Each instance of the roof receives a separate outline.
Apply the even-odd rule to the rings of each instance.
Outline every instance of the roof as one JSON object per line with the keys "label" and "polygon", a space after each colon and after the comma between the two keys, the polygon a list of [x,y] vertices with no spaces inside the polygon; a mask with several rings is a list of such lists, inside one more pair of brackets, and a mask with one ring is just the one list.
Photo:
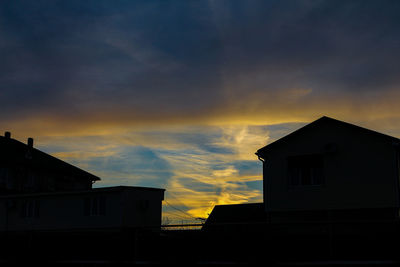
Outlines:
{"label": "roof", "polygon": [[3,136],[0,136],[0,163],[4,164],[21,165],[29,167],[33,169],[40,170],[45,170],[46,172],[50,172],[74,175],[83,179],[89,179],[93,181],[101,180],[100,178],[92,174],[70,164],[37,149],[12,138],[7,138]]}
{"label": "roof", "polygon": [[121,190],[142,191],[165,191],[165,189],[159,188],[150,187],[134,186],[112,186],[110,187],[100,187],[94,188],[91,190],[104,191],[117,191]]}
{"label": "roof", "polygon": [[266,215],[263,203],[248,203],[246,204],[217,205],[214,208],[206,221],[205,226],[209,225],[224,224],[236,224],[256,222],[262,222],[266,220]]}
{"label": "roof", "polygon": [[270,149],[275,148],[284,143],[290,138],[298,135],[302,133],[306,130],[312,129],[318,127],[323,124],[328,123],[332,123],[337,125],[337,127],[349,127],[360,131],[368,134],[375,135],[393,142],[400,143],[400,139],[372,130],[365,128],[349,123],[335,119],[325,116],[324,116],[312,122],[293,132],[269,144],[258,150],[255,154],[261,157]]}

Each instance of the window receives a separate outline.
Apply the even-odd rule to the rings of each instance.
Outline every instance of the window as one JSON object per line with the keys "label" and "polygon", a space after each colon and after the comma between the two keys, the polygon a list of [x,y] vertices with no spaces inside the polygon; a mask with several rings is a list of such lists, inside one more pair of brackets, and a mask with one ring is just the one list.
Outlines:
{"label": "window", "polygon": [[8,173],[8,169],[4,168],[0,168],[0,183],[1,185],[5,185],[9,175]]}
{"label": "window", "polygon": [[26,186],[28,189],[32,189],[35,188],[36,184],[36,177],[33,173],[29,173],[28,176],[28,177],[27,181]]}
{"label": "window", "polygon": [[84,215],[87,216],[104,216],[106,213],[106,200],[105,196],[95,196],[97,197],[85,198],[84,201]]}
{"label": "window", "polygon": [[39,216],[39,212],[40,204],[39,200],[38,200],[30,199],[32,200],[27,200],[23,201],[21,209],[21,217],[24,218],[38,218]]}
{"label": "window", "polygon": [[147,212],[148,208],[149,210],[150,201],[148,200],[140,200],[137,202],[137,206],[139,210],[143,212]]}
{"label": "window", "polygon": [[306,155],[302,156],[297,156],[289,157],[288,159],[289,181],[289,185],[294,187],[301,186],[318,186],[322,185],[324,181],[323,166],[323,159],[322,155]]}

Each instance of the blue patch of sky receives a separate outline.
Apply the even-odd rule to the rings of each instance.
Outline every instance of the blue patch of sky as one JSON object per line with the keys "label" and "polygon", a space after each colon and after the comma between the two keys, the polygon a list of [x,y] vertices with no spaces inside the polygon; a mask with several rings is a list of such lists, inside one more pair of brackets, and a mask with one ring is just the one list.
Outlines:
{"label": "blue patch of sky", "polygon": [[[138,146],[133,146],[129,147],[124,147],[118,154],[105,157],[94,157],[84,160],[87,165],[96,173],[111,173],[118,174],[117,177],[102,177],[106,185],[112,184],[115,185],[121,184],[136,186],[165,187],[172,176],[172,169],[168,162],[160,157],[152,150],[146,147]],[[76,161],[81,161],[80,159],[76,159]]]}
{"label": "blue patch of sky", "polygon": [[252,181],[244,182],[245,185],[250,189],[258,190],[262,192],[263,190],[263,180],[258,180],[256,181]]}
{"label": "blue patch of sky", "polygon": [[257,160],[251,161],[253,160],[241,160],[243,161],[238,161],[232,162],[233,166],[239,171],[239,175],[242,176],[249,175],[253,176],[254,175],[261,175],[262,171],[262,163]]}
{"label": "blue patch of sky", "polygon": [[196,191],[202,192],[213,193],[217,192],[218,190],[220,193],[220,188],[216,187],[215,185],[204,183],[192,178],[188,177],[181,177],[183,178],[179,178],[179,183],[186,188],[190,188]]}
{"label": "blue patch of sky", "polygon": [[[206,152],[221,154],[233,154],[234,152],[231,148],[215,144],[215,140],[219,140],[223,134],[222,130],[218,127],[185,127],[185,129],[179,132],[155,131],[149,132],[145,134],[150,136],[156,140],[165,140],[165,139],[174,141],[175,143],[186,144],[190,146],[194,146],[203,151]],[[190,152],[194,152],[193,150]]]}

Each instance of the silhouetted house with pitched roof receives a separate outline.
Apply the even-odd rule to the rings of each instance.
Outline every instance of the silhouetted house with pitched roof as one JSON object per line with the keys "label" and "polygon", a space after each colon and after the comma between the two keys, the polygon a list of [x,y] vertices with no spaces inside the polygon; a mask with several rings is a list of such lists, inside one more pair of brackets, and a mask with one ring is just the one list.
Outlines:
{"label": "silhouetted house with pitched roof", "polygon": [[0,219],[0,232],[64,230],[63,231],[130,228],[145,227],[161,227],[161,208],[164,197],[164,189],[142,187],[124,186],[92,188],[92,184],[100,178],[43,152],[33,147],[33,139],[28,139],[27,145],[11,138],[11,134],[7,131],[5,136],[0,136]]}
{"label": "silhouetted house with pitched roof", "polygon": [[47,192],[68,191],[91,190],[93,183],[100,180],[100,178],[43,152],[33,147],[33,139],[29,138],[27,144],[11,138],[11,134],[7,131],[5,136],[0,136],[0,194],[13,194],[24,193]]}
{"label": "silhouetted house with pitched roof", "polygon": [[263,163],[263,203],[215,206],[203,228],[211,240],[228,255],[243,255],[247,259],[255,259],[267,251],[271,258],[293,261],[303,260],[307,261],[333,259],[371,259],[398,258],[399,243],[400,167],[400,139],[328,117],[323,117],[258,150],[256,154]]}
{"label": "silhouetted house with pitched roof", "polygon": [[323,117],[258,150],[256,154],[263,163],[264,198],[265,210],[269,215],[272,222],[277,222],[299,220],[337,220],[396,219],[399,215],[400,194],[399,185],[399,139],[351,124],[327,117]]}

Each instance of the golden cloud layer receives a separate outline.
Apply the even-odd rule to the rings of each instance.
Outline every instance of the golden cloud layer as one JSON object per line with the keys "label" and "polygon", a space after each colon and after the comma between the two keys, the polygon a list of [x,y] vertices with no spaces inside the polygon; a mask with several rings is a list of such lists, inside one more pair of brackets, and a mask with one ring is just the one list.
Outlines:
{"label": "golden cloud layer", "polygon": [[[270,134],[261,128],[250,128],[256,125],[267,125],[290,122],[309,122],[323,115],[327,115],[333,117],[396,136],[400,136],[399,118],[400,106],[398,102],[400,95],[398,90],[385,91],[381,94],[369,95],[360,95],[355,98],[353,94],[343,92],[326,94],[322,96],[313,95],[313,89],[289,89],[282,92],[268,93],[257,92],[247,95],[242,93],[238,96],[233,88],[229,92],[225,102],[220,106],[202,113],[186,113],[157,112],[146,114],[142,112],[132,115],[132,111],[124,109],[108,113],[85,113],[81,115],[40,115],[13,121],[3,121],[3,129],[12,131],[14,137],[22,140],[32,136],[36,139],[35,144],[44,150],[49,147],[59,144],[66,149],[53,152],[55,156],[75,164],[102,177],[109,184],[113,184],[106,177],[113,177],[117,179],[115,183],[122,182],[133,185],[137,181],[148,179],[150,175],[157,175],[157,170],[150,170],[148,174],[144,169],[139,173],[120,172],[116,169],[97,171],[89,162],[97,158],[117,157],[124,147],[141,146],[167,153],[158,152],[157,156],[166,161],[171,167],[171,177],[168,181],[167,189],[174,198],[169,200],[172,205],[185,205],[187,213],[194,217],[206,217],[214,205],[243,203],[262,199],[262,192],[246,187],[245,182],[261,180],[261,166],[259,175],[243,175],[231,162],[258,160],[253,153],[259,148],[267,144]],[[176,133],[184,133],[190,135],[201,134],[205,135],[207,127],[218,129],[218,136],[210,139],[209,146],[225,149],[231,153],[216,153],[202,150],[196,142],[182,142]],[[182,181],[187,178],[206,184],[216,190],[206,192],[191,188]],[[213,169],[211,164],[220,164],[221,168]],[[167,210],[164,214],[172,216],[171,210]]]}
{"label": "golden cloud layer", "polygon": [[237,93],[232,88],[220,106],[200,111],[173,111],[135,110],[131,108],[121,108],[116,106],[111,110],[96,109],[75,114],[55,111],[47,114],[33,113],[28,117],[10,117],[1,121],[3,130],[11,131],[18,138],[49,136],[76,136],[120,134],[133,129],[140,131],[157,128],[170,129],[193,125],[235,126],[239,125],[267,125],[291,122],[309,122],[325,115],[384,131],[388,127],[393,127],[392,121],[398,122],[400,115],[400,106],[397,102],[400,98],[400,91],[396,89],[375,94],[357,95],[353,93],[340,92],[313,95],[311,89],[289,89],[276,92],[267,92],[258,91],[244,95]]}

